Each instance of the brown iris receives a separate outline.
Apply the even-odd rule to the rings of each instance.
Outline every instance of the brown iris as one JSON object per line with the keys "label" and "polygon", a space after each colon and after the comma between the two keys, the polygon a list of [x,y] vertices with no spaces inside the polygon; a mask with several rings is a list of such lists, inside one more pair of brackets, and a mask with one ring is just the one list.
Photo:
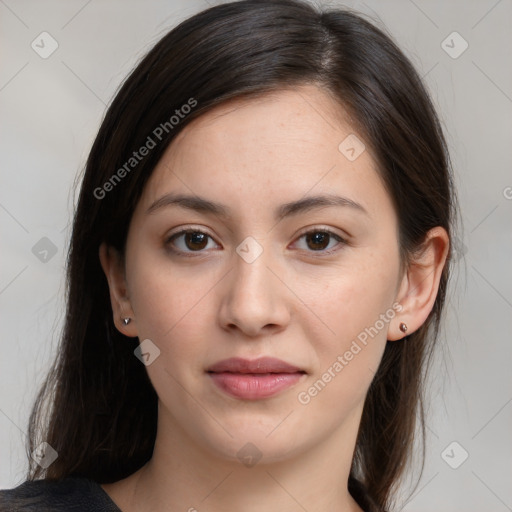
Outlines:
{"label": "brown iris", "polygon": [[328,246],[330,238],[330,234],[323,232],[314,232],[306,234],[306,240],[310,248],[314,250],[320,250],[324,249]]}
{"label": "brown iris", "polygon": [[207,246],[208,240],[208,235],[200,232],[191,231],[185,233],[184,236],[185,243],[188,249],[195,251],[196,250],[200,250]]}

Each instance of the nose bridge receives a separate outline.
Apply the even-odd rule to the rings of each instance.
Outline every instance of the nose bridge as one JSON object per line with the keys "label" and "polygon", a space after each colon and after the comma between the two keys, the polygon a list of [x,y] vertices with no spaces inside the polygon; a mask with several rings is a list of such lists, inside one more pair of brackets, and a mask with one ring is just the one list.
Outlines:
{"label": "nose bridge", "polygon": [[237,246],[233,261],[233,270],[221,310],[222,322],[226,325],[234,325],[249,334],[257,334],[259,330],[269,325],[282,327],[288,321],[288,313],[284,291],[281,284],[268,267],[274,268],[277,264],[272,258],[271,249],[262,245],[252,237],[248,237]]}
{"label": "nose bridge", "polygon": [[270,249],[264,250],[260,243],[257,247],[253,242],[246,242],[239,245],[237,249],[237,256],[234,260],[234,280],[236,285],[244,292],[244,288],[250,291],[252,290],[254,296],[271,294],[269,288],[274,284],[270,282],[271,273],[267,267],[272,264],[270,260],[271,258]]}
{"label": "nose bridge", "polygon": [[269,247],[263,248],[263,245],[252,237],[247,237],[236,249],[237,256],[234,259],[234,267],[233,285],[238,298],[250,297],[256,303],[258,308],[262,311],[263,304],[272,305],[274,291],[273,290],[272,274],[266,266],[272,265],[271,258],[271,251]]}

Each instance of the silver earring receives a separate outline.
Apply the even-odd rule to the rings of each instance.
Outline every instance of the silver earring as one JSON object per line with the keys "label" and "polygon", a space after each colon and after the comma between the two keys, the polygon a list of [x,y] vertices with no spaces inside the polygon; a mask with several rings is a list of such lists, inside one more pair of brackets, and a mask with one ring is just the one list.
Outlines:
{"label": "silver earring", "polygon": [[128,325],[131,321],[131,318],[127,317],[122,319],[124,325]]}
{"label": "silver earring", "polygon": [[408,329],[406,324],[402,322],[401,324],[400,322],[399,329],[404,333],[406,333]]}

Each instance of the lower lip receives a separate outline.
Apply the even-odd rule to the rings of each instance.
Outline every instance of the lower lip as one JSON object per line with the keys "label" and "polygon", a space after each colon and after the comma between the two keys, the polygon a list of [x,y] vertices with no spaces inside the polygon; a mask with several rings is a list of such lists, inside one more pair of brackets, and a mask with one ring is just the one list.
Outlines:
{"label": "lower lip", "polygon": [[305,373],[284,373],[250,374],[223,372],[221,373],[209,373],[214,383],[222,390],[233,397],[250,400],[255,400],[273,396],[297,383]]}

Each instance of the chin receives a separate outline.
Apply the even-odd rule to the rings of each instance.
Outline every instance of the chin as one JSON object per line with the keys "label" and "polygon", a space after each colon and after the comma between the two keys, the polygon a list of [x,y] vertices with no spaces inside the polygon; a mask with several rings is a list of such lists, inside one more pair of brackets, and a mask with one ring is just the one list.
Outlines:
{"label": "chin", "polygon": [[304,429],[297,428],[292,422],[286,426],[287,419],[281,424],[286,414],[282,414],[279,418],[254,418],[253,422],[247,414],[243,420],[235,420],[222,423],[226,430],[219,427],[209,431],[197,433],[204,448],[211,452],[214,456],[223,459],[227,462],[234,462],[241,463],[249,467],[255,465],[279,463],[291,459],[297,454],[307,449],[309,445],[315,445],[315,439],[308,437]]}

